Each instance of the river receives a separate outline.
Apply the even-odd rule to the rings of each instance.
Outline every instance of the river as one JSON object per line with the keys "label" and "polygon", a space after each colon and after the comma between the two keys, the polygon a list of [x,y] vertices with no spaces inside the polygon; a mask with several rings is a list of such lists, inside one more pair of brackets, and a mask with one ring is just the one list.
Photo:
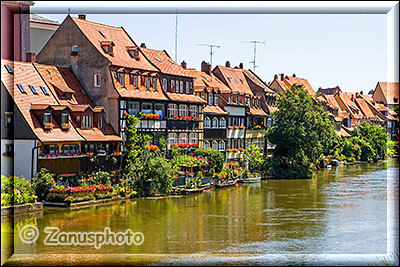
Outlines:
{"label": "river", "polygon": [[[241,184],[235,187],[220,189],[212,189],[201,194],[157,199],[133,199],[112,204],[71,211],[60,208],[46,208],[42,215],[25,218],[15,218],[14,223],[14,255],[9,264],[22,264],[27,254],[40,256],[28,258],[31,263],[37,260],[56,261],[71,260],[70,256],[61,254],[98,254],[81,257],[77,256],[71,261],[78,265],[77,260],[98,259],[98,264],[103,260],[119,260],[128,264],[136,261],[144,264],[161,262],[167,264],[190,263],[209,264],[221,263],[240,264],[283,264],[294,263],[314,264],[351,261],[358,263],[374,260],[377,254],[383,255],[389,252],[397,242],[398,226],[394,221],[398,213],[394,214],[393,206],[398,206],[398,166],[400,162],[396,159],[384,162],[335,167],[316,171],[312,179],[302,180],[264,180],[256,184]],[[44,245],[45,235],[44,228],[49,226],[58,227],[64,232],[72,232],[103,231],[106,226],[114,232],[123,232],[128,229],[143,233],[144,241],[142,245],[103,245],[99,250],[89,246],[52,246]],[[19,229],[28,224],[36,225],[39,230],[39,238],[33,244],[25,244],[18,238]],[[12,246],[12,221],[2,219],[2,258]],[[120,254],[120,257],[110,255],[98,256],[102,254]],[[172,255],[167,259],[165,254]],[[142,255],[135,258],[131,255]]]}

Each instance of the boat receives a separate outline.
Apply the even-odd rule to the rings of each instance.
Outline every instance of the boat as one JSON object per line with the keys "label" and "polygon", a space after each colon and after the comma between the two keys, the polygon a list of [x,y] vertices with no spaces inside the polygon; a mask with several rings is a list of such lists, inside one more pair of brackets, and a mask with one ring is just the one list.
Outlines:
{"label": "boat", "polygon": [[197,186],[198,189],[208,189],[212,187],[213,186],[209,183],[205,183],[207,184],[202,184]]}
{"label": "boat", "polygon": [[232,186],[237,184],[237,181],[235,180],[231,181],[230,181],[222,183],[215,184],[216,189],[217,188],[220,188]]}
{"label": "boat", "polygon": [[253,177],[243,178],[238,181],[238,182],[245,183],[253,183],[260,182],[261,180],[261,176],[257,176],[259,177]]}

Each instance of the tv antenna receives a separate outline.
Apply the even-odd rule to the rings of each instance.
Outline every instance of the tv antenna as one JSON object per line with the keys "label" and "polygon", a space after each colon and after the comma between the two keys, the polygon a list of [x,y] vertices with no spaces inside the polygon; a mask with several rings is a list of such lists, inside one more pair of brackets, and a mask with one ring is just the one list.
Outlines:
{"label": "tv antenna", "polygon": [[218,45],[208,44],[196,44],[199,46],[206,46],[210,47],[210,64],[212,68],[212,61],[213,51],[213,47],[218,48],[222,47]]}
{"label": "tv antenna", "polygon": [[176,13],[176,17],[175,32],[175,62],[177,62],[177,51],[178,47],[177,49],[178,29],[178,13]]}
{"label": "tv antenna", "polygon": [[259,66],[256,66],[256,45],[259,44],[264,44],[264,46],[266,45],[266,41],[241,41],[241,43],[249,43],[254,44],[254,50],[253,61],[248,62],[253,64],[253,72],[255,72],[255,68]]}

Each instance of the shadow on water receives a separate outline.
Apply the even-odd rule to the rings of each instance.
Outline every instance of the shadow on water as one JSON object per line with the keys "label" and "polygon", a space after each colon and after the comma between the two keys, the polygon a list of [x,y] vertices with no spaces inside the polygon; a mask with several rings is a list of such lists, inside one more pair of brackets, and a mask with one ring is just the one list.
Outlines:
{"label": "shadow on water", "polygon": [[[201,194],[174,198],[152,199],[133,199],[113,204],[71,211],[62,209],[46,209],[42,216],[25,219],[15,220],[13,226],[10,220],[2,220],[2,254],[14,245],[15,254],[167,254],[190,254],[194,253],[231,255],[236,254],[344,254],[371,254],[386,253],[387,235],[387,183],[388,176],[398,175],[398,159],[387,162],[344,166],[316,171],[312,179],[300,180],[265,180],[255,184],[243,184],[223,189],[211,189]],[[61,231],[72,232],[103,231],[105,227],[110,227],[112,232],[123,232],[130,229],[144,233],[145,241],[141,246],[119,246],[105,245],[98,249],[88,246],[44,246],[44,228],[48,226],[59,227]],[[21,242],[18,237],[19,230],[26,224],[32,224],[38,227],[40,235],[36,242],[28,245]],[[10,237],[14,228],[14,244]]]}

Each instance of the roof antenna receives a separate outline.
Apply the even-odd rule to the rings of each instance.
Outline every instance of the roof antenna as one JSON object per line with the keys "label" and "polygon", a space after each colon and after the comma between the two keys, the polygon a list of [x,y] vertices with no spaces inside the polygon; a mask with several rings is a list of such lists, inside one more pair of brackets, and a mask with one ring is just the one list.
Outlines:
{"label": "roof antenna", "polygon": [[70,8],[68,8],[68,14],[70,14]]}
{"label": "roof antenna", "polygon": [[222,46],[210,44],[196,44],[199,46],[206,46],[210,47],[210,65],[212,69],[212,61],[213,51],[213,47],[219,48]]}
{"label": "roof antenna", "polygon": [[177,9],[176,11],[176,18],[175,33],[175,62],[178,62],[177,57],[177,44],[178,28],[178,18]]}
{"label": "roof antenna", "polygon": [[248,62],[251,63],[253,63],[253,72],[255,72],[255,68],[259,66],[256,66],[256,45],[259,43],[264,44],[265,47],[266,41],[262,42],[263,41],[243,41],[240,43],[250,43],[254,44],[254,54],[253,61]]}

